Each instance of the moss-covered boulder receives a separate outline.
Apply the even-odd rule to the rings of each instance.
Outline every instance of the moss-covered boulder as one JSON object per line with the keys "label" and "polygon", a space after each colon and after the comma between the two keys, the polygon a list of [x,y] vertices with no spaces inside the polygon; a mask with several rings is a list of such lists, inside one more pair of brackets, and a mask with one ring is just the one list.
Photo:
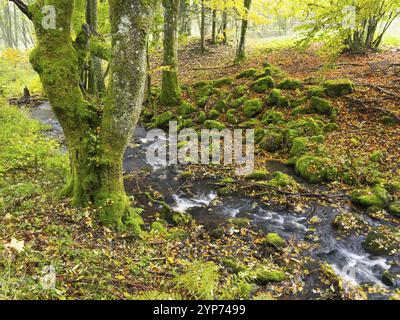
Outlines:
{"label": "moss-covered boulder", "polygon": [[248,100],[244,95],[243,97],[233,100],[230,104],[232,108],[237,109],[244,105],[244,103]]}
{"label": "moss-covered boulder", "polygon": [[285,188],[289,188],[292,190],[297,190],[298,188],[298,184],[293,177],[290,176],[281,172],[278,171],[273,173],[273,179],[269,181],[268,181],[267,185],[278,188],[284,187]]}
{"label": "moss-covered boulder", "polygon": [[281,130],[273,129],[266,129],[264,138],[263,138],[259,144],[259,147],[263,150],[270,152],[275,152],[282,149],[284,145],[284,135]]}
{"label": "moss-covered boulder", "polygon": [[283,96],[280,89],[272,89],[270,95],[267,100],[267,104],[272,106],[277,105],[275,106],[286,107],[290,107],[290,99],[287,99],[289,98]]}
{"label": "moss-covered boulder", "polygon": [[332,222],[332,226],[342,235],[346,236],[353,235],[362,235],[368,232],[370,227],[367,222],[357,215],[352,213],[343,213],[336,216]]}
{"label": "moss-covered boulder", "polygon": [[301,81],[297,79],[285,79],[277,85],[278,90],[279,89],[288,90],[294,90],[302,88],[303,84],[302,81]]}
{"label": "moss-covered boulder", "polygon": [[307,89],[306,93],[309,98],[314,97],[321,97],[325,95],[325,88],[321,86],[312,86]]}
{"label": "moss-covered boulder", "polygon": [[283,248],[286,244],[286,243],[285,239],[284,239],[276,233],[270,233],[268,234],[267,234],[263,241],[263,244],[269,246],[273,246],[277,248]]}
{"label": "moss-covered boulder", "polygon": [[214,87],[219,88],[224,86],[228,86],[232,84],[234,80],[233,78],[220,78],[222,79],[215,80],[213,83]]}
{"label": "moss-covered boulder", "polygon": [[249,219],[245,218],[232,218],[227,221],[228,223],[229,224],[235,227],[240,229],[245,228],[251,225],[251,221]]}
{"label": "moss-covered boulder", "polygon": [[209,97],[208,96],[204,96],[204,97],[199,98],[196,103],[198,107],[203,108],[206,106],[209,99]]}
{"label": "moss-covered boulder", "polygon": [[340,128],[338,124],[334,123],[328,123],[324,125],[324,130],[323,128],[324,133],[328,133],[333,132],[339,130],[339,128]]}
{"label": "moss-covered boulder", "polygon": [[244,96],[245,95],[247,91],[247,87],[243,85],[238,86],[234,87],[233,92],[232,90],[232,94],[235,100],[236,99],[237,99]]}
{"label": "moss-covered boulder", "polygon": [[269,173],[267,170],[254,170],[253,172],[245,176],[245,179],[250,180],[264,180],[268,177]]}
{"label": "moss-covered boulder", "polygon": [[296,173],[303,178],[312,183],[317,183],[325,181],[330,181],[335,179],[337,174],[337,170],[333,167],[331,162],[329,158],[310,156],[306,155],[299,158],[296,162]]}
{"label": "moss-covered boulder", "polygon": [[255,77],[258,73],[258,70],[254,68],[250,68],[250,69],[245,70],[239,73],[236,77],[236,79],[251,78]]}
{"label": "moss-covered boulder", "polygon": [[318,113],[326,115],[330,115],[330,112],[331,114],[333,108],[331,103],[328,101],[324,99],[316,97],[312,97],[310,100],[310,109],[315,112]]}
{"label": "moss-covered boulder", "polygon": [[313,146],[318,145],[324,143],[324,137],[325,136],[321,135],[319,136],[315,136],[310,138],[308,137],[300,137],[294,138],[292,142],[292,146],[290,152],[290,157],[299,157],[304,155],[309,152],[312,148]]}
{"label": "moss-covered boulder", "polygon": [[239,121],[237,115],[237,110],[233,109],[231,109],[227,111],[226,116],[227,121],[231,124],[236,125]]}
{"label": "moss-covered boulder", "polygon": [[262,123],[266,125],[273,124],[283,124],[287,122],[283,113],[275,110],[269,110],[263,114],[262,121]]}
{"label": "moss-covered boulder", "polygon": [[360,189],[352,191],[352,202],[367,208],[371,207],[384,208],[388,208],[390,201],[390,195],[386,189],[379,185],[378,185],[371,189],[367,188],[368,189]]}
{"label": "moss-covered boulder", "polygon": [[217,120],[219,118],[220,114],[220,112],[219,111],[215,109],[212,109],[209,111],[208,118],[212,120]]}
{"label": "moss-covered boulder", "polygon": [[292,110],[291,115],[295,117],[300,115],[304,115],[312,113],[312,110],[307,106],[298,106]]}
{"label": "moss-covered boulder", "polygon": [[257,115],[262,112],[263,108],[263,102],[259,99],[250,99],[252,100],[247,100],[244,104],[243,109],[243,113],[247,116],[245,117],[251,118]]}
{"label": "moss-covered boulder", "polygon": [[331,97],[341,97],[352,93],[355,92],[356,88],[354,84],[351,80],[347,79],[340,79],[336,80],[329,80],[324,83],[323,86],[325,89],[326,94]]}
{"label": "moss-covered boulder", "polygon": [[197,122],[200,124],[204,124],[207,119],[206,114],[204,111],[201,111],[198,116]]}
{"label": "moss-covered boulder", "polygon": [[224,124],[218,121],[214,120],[209,120],[205,121],[204,125],[206,129],[212,130],[217,129],[215,130],[220,130],[220,131],[225,129],[227,127]]}
{"label": "moss-covered boulder", "polygon": [[304,136],[308,137],[317,136],[323,135],[324,128],[324,124],[322,121],[314,119],[313,117],[304,118],[297,120],[293,120],[287,123],[286,139],[291,142],[295,138]]}
{"label": "moss-covered boulder", "polygon": [[228,269],[231,272],[235,274],[237,274],[246,270],[246,267],[233,259],[225,259],[222,261],[222,265]]}
{"label": "moss-covered boulder", "polygon": [[374,255],[380,256],[383,255],[394,255],[399,253],[400,247],[400,228],[391,226],[380,226],[378,227],[373,227],[367,236],[363,244],[366,251]]}
{"label": "moss-covered boulder", "polygon": [[220,100],[216,103],[214,108],[219,112],[221,113],[225,113],[227,110],[227,103],[224,99]]}
{"label": "moss-covered boulder", "polygon": [[254,140],[256,144],[260,143],[265,136],[265,131],[264,127],[259,127],[261,126],[254,128]]}
{"label": "moss-covered boulder", "polygon": [[264,93],[268,90],[274,88],[275,88],[275,81],[271,76],[267,76],[262,78],[261,78],[254,82],[252,86],[253,91],[254,91],[257,93]]}
{"label": "moss-covered boulder", "polygon": [[197,108],[188,102],[186,101],[185,101],[179,106],[178,111],[179,115],[184,116],[189,115],[197,111]]}
{"label": "moss-covered boulder", "polygon": [[171,111],[167,111],[157,116],[153,119],[153,127],[158,128],[165,128],[168,126],[169,122],[173,120],[174,119],[174,115]]}

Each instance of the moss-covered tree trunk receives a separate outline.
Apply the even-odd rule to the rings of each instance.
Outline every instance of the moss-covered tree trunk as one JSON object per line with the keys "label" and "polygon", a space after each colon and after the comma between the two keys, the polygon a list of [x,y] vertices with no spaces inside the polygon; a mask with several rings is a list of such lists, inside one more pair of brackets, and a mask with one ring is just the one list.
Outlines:
{"label": "moss-covered tree trunk", "polygon": [[[141,112],[146,78],[146,43],[153,19],[157,0],[109,0],[112,30],[112,58],[110,66],[111,80],[107,90],[107,98],[105,104],[101,106],[93,105],[86,100],[82,90],[81,75],[86,63],[90,48],[90,33],[85,22],[85,7],[82,0],[38,0],[28,7],[20,4],[20,9],[33,21],[38,42],[30,57],[31,63],[40,76],[45,92],[64,131],[69,152],[71,170],[64,193],[72,198],[74,203],[78,206],[96,205],[99,209],[101,220],[108,225],[120,227],[132,221],[132,212],[129,200],[124,189],[122,171],[123,156]],[[42,23],[44,16],[41,9],[46,5],[52,5],[56,11],[56,29],[45,28]],[[97,45],[96,53],[102,52]],[[111,56],[108,52],[100,56]]]}
{"label": "moss-covered tree trunk", "polygon": [[180,0],[163,0],[164,14],[164,40],[163,44],[164,50],[164,67],[162,75],[162,89],[160,97],[160,102],[165,105],[178,105],[181,99],[181,92],[178,80],[178,28],[179,14]]}
{"label": "moss-covered tree trunk", "polygon": [[248,26],[248,14],[250,10],[252,1],[250,0],[244,0],[244,6],[246,11],[245,16],[242,20],[241,34],[237,51],[235,60],[235,64],[237,64],[241,62],[245,57],[246,38]]}

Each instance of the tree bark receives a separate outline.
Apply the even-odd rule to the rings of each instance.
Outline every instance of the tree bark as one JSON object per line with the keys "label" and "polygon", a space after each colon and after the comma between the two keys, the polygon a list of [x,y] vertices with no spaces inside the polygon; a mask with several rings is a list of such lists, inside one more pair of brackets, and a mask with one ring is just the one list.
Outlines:
{"label": "tree bark", "polygon": [[244,6],[246,10],[245,16],[242,20],[241,34],[235,60],[235,64],[238,64],[245,59],[245,58],[246,36],[248,27],[248,14],[250,10],[251,6],[251,0],[244,0]]}
{"label": "tree bark", "polygon": [[200,27],[201,39],[201,51],[203,54],[206,50],[205,39],[205,28],[206,28],[205,24],[206,14],[206,10],[204,0],[201,0],[201,23]]}
{"label": "tree bark", "polygon": [[217,42],[217,11],[215,8],[212,12],[212,44],[214,44],[214,46]]}
{"label": "tree bark", "polygon": [[[103,106],[97,106],[91,101],[86,101],[81,90],[80,76],[83,68],[81,57],[87,55],[89,36],[84,26],[80,32],[75,31],[75,40],[70,31],[73,20],[74,26],[85,25],[84,12],[78,12],[81,8],[76,1],[56,0],[37,0],[29,9],[29,13],[32,17],[38,42],[30,57],[31,63],[40,76],[45,92],[64,131],[70,159],[70,173],[64,195],[72,197],[74,205],[82,207],[93,204],[98,208],[101,221],[108,225],[122,228],[135,222],[134,212],[130,207],[130,202],[124,190],[122,168],[123,156],[141,112],[146,79],[146,44],[151,25],[153,21],[157,0],[138,1],[134,0],[110,0],[111,33],[112,41],[111,82],[108,89],[108,94]],[[43,29],[41,9],[43,5],[51,3],[61,15],[57,16],[57,29]],[[83,21],[75,21],[83,17]]]}
{"label": "tree bark", "polygon": [[161,104],[166,105],[177,105],[181,100],[181,91],[179,86],[177,70],[178,72],[178,32],[179,10],[179,0],[163,0],[164,14],[164,40],[163,44],[164,48],[164,67],[162,77],[162,89],[160,99]]}

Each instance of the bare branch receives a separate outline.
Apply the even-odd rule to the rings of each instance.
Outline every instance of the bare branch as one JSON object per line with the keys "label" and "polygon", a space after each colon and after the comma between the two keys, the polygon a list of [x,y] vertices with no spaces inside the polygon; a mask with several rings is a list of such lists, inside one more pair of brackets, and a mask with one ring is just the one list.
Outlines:
{"label": "bare branch", "polygon": [[29,11],[28,7],[23,1],[19,0],[8,0],[14,3],[20,10],[21,12],[31,20],[32,20],[32,15]]}

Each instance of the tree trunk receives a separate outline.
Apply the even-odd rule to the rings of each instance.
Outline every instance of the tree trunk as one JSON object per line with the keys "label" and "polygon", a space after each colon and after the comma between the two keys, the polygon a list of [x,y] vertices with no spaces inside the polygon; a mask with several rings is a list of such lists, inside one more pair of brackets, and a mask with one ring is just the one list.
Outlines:
{"label": "tree trunk", "polygon": [[238,64],[245,59],[245,55],[246,37],[248,25],[248,14],[250,10],[251,6],[251,0],[244,0],[244,4],[246,11],[245,16],[242,20],[241,34],[235,60],[235,64]]}
{"label": "tree trunk", "polygon": [[223,44],[226,45],[228,41],[227,36],[227,30],[228,18],[228,14],[226,10],[223,12],[222,21],[222,28],[223,40]]}
{"label": "tree trunk", "polygon": [[214,46],[217,42],[217,11],[215,8],[212,12],[212,44],[214,44]]}
{"label": "tree trunk", "polygon": [[[64,130],[70,159],[70,173],[64,195],[72,197],[74,204],[81,207],[93,204],[98,207],[101,221],[108,225],[118,227],[132,226],[137,230],[137,225],[133,226],[138,217],[130,207],[130,202],[124,190],[122,167],[123,156],[141,112],[146,79],[146,44],[153,19],[157,1],[117,0],[110,1],[111,32],[112,42],[111,80],[104,106],[97,106],[85,100],[80,85],[80,78],[83,67],[81,57],[87,55],[89,36],[84,27],[80,32],[74,31],[77,36],[74,41],[70,32],[72,21],[83,16],[81,11],[76,13],[78,1],[52,0],[51,4],[55,7],[56,11],[64,14],[57,16],[57,30],[43,28],[41,9],[45,1],[40,0],[28,9],[34,23],[38,44],[31,54],[30,59],[34,68],[39,74],[46,94],[58,119]],[[75,26],[84,25],[85,21],[78,21]]]}
{"label": "tree trunk", "polygon": [[200,28],[201,38],[201,51],[203,54],[206,50],[205,41],[205,28],[206,28],[205,24],[206,14],[206,10],[204,0],[201,0],[201,24]]}
{"label": "tree trunk", "polygon": [[179,86],[177,73],[178,69],[178,32],[179,10],[179,0],[163,0],[164,12],[164,67],[162,77],[162,89],[160,99],[161,104],[166,105],[178,105],[181,99],[181,91]]}

